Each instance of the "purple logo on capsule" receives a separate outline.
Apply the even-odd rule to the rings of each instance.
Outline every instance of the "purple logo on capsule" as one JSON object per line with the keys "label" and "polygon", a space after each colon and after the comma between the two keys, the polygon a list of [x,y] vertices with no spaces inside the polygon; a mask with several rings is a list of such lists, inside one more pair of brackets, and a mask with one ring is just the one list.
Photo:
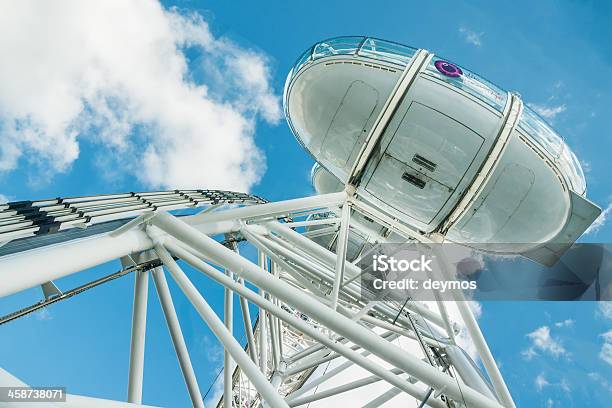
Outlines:
{"label": "purple logo on capsule", "polygon": [[455,78],[462,75],[462,70],[455,65],[449,62],[441,60],[437,60],[434,64],[437,70],[442,74],[446,76]]}

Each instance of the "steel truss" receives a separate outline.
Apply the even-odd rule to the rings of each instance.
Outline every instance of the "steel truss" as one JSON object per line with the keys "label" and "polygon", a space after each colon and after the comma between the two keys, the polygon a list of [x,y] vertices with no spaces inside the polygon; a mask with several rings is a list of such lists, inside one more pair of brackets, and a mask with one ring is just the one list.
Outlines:
{"label": "steel truss", "polygon": [[[431,407],[515,407],[511,397],[469,307],[461,299],[457,302],[462,318],[483,362],[492,385],[465,358],[455,341],[457,323],[451,321],[441,300],[436,312],[413,300],[400,305],[392,302],[365,302],[361,300],[357,266],[346,259],[346,248],[352,212],[361,212],[384,225],[388,217],[353,200],[344,192],[270,203],[244,199],[237,208],[212,203],[198,214],[178,217],[158,208],[142,214],[112,231],[10,254],[0,258],[0,270],[3,280],[0,297],[52,281],[113,259],[121,259],[126,269],[134,270],[135,282],[128,392],[128,403],[140,404],[142,399],[147,288],[151,274],[192,403],[201,408],[204,404],[166,280],[168,273],[224,347],[224,393],[217,407],[295,407],[328,398],[382,381],[390,386],[387,391],[364,402],[364,407],[376,407],[404,393]],[[225,313],[219,318],[180,265],[185,264],[216,281],[225,291]],[[302,228],[315,225],[321,226],[335,236],[335,252],[315,243]],[[246,333],[246,345],[241,344],[232,333],[233,296],[239,296],[241,317]],[[362,367],[369,375],[313,393],[320,386],[335,381],[341,373],[352,367]],[[241,256],[234,242],[243,240],[257,248],[259,255],[256,263]],[[396,344],[397,339],[419,346],[420,355],[410,353]],[[316,377],[311,374],[332,360],[336,362],[332,369]],[[253,326],[248,303],[259,307],[259,314]],[[414,231],[401,231],[407,240],[416,238]],[[307,217],[323,213],[337,215],[330,218]]]}

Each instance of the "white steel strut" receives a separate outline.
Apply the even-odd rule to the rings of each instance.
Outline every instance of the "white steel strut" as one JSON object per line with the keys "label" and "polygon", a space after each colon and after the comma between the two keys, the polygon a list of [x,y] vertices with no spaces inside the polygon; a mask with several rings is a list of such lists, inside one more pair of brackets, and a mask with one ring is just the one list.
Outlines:
{"label": "white steel strut", "polygon": [[[195,204],[186,198],[185,207],[204,207],[199,213],[177,216],[160,207],[134,214],[130,197],[119,195],[112,199],[130,199],[124,213],[115,211],[113,221],[124,220],[113,228],[75,238],[55,239],[48,245],[30,245],[31,234],[15,240],[13,230],[5,253],[0,252],[0,296],[5,296],[73,274],[114,259],[121,259],[124,271],[135,273],[134,303],[127,402],[142,404],[142,392],[148,275],[151,274],[193,406],[204,407],[203,396],[190,359],[166,279],[166,270],[225,349],[223,395],[215,404],[219,407],[269,407],[326,406],[346,395],[367,395],[360,403],[363,407],[405,406],[407,400],[429,407],[514,407],[512,399],[469,308],[462,305],[459,309],[489,374],[491,385],[457,346],[455,338],[460,322],[453,322],[447,312],[448,304],[440,300],[431,306],[408,299],[403,304],[389,301],[363,301],[360,296],[359,266],[347,257],[347,243],[354,215],[366,215],[382,225],[393,222],[384,215],[353,201],[345,191],[272,203],[244,195],[239,201],[218,197],[203,204]],[[188,276],[193,273],[203,273],[218,283],[225,293],[225,305],[222,317],[214,311]],[[256,247],[258,260],[253,263],[238,251],[238,242]],[[245,343],[241,344],[232,331],[233,319],[241,319],[245,330]],[[314,241],[313,230],[332,237],[333,246],[326,246]],[[233,314],[233,296],[239,297],[240,313]],[[248,304],[259,308],[257,319],[253,322]],[[418,236],[414,231],[403,231],[406,242]],[[8,375],[0,378],[1,385],[8,384]]]}

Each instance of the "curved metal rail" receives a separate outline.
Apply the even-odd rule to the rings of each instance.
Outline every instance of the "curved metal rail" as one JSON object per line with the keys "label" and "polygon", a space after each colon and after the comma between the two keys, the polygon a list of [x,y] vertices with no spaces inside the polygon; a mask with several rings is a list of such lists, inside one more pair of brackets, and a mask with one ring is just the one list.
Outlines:
{"label": "curved metal rail", "polygon": [[[23,201],[0,204],[0,243],[41,235],[46,235],[77,228],[86,229],[91,226],[134,217],[161,210],[166,211],[201,207],[205,205],[228,204],[261,204],[267,201],[257,196],[243,193],[219,190],[172,190],[155,192],[133,192],[118,194],[79,197],[59,198],[31,201]],[[116,228],[119,224],[115,223],[110,229]]]}

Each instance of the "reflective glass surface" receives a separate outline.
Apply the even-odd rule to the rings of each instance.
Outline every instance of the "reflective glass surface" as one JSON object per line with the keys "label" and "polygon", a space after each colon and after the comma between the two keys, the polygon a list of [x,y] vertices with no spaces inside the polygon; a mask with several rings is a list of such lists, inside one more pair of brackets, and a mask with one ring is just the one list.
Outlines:
{"label": "reflective glass surface", "polygon": [[575,155],[559,135],[538,115],[528,106],[524,106],[523,112],[519,122],[519,126],[531,139],[547,151],[551,156],[573,190],[580,194],[584,194],[586,190],[586,183],[584,175],[579,162]]}
{"label": "reflective glass surface", "polygon": [[506,105],[507,96],[507,92],[498,87],[480,76],[466,69],[437,56],[434,56],[426,69],[426,73],[457,87],[474,96],[486,103],[501,113]]}

